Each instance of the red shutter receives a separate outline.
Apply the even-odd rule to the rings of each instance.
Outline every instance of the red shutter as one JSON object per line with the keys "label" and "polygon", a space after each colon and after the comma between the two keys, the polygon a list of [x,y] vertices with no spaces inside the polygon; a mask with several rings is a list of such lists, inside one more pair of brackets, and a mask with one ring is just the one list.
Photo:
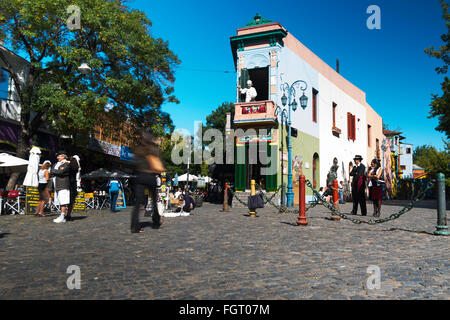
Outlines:
{"label": "red shutter", "polygon": [[351,116],[352,126],[352,139],[354,140],[356,139],[356,135],[355,120],[355,116],[353,115]]}
{"label": "red shutter", "polygon": [[347,127],[348,139],[351,139],[351,115],[348,111],[347,113]]}

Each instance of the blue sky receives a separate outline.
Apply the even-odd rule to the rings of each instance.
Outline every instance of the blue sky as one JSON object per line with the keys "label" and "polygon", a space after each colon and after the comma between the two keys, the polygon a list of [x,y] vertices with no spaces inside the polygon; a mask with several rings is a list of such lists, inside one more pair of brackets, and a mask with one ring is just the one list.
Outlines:
{"label": "blue sky", "polygon": [[[165,104],[162,109],[169,112],[177,128],[184,128],[192,131],[195,120],[205,121],[207,115],[224,101],[234,102],[236,77],[229,39],[236,34],[236,29],[245,26],[257,13],[273,21],[279,22],[299,40],[333,68],[338,57],[340,61],[340,73],[354,84],[366,92],[367,101],[392,129],[402,129],[406,138],[405,142],[417,145],[430,144],[441,150],[444,145],[441,139],[444,135],[434,130],[438,122],[436,118],[427,119],[432,92],[440,94],[440,83],[443,77],[436,74],[434,68],[441,62],[426,55],[423,50],[433,44],[436,48],[441,44],[440,35],[446,31],[439,0],[345,0],[287,1],[279,2],[263,0],[189,1],[184,0],[160,1],[135,0],[128,2],[129,6],[144,11],[153,23],[151,30],[153,36],[160,37],[169,42],[170,49],[175,52],[182,62],[176,72],[175,93],[181,104]],[[367,15],[366,10],[369,5],[378,5],[381,10],[381,30],[369,30],[366,26]]]}

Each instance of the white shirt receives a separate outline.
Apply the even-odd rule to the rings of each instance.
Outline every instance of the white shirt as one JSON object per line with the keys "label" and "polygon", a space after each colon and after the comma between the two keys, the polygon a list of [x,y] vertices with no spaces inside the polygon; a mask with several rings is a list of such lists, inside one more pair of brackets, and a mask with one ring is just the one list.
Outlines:
{"label": "white shirt", "polygon": [[241,94],[245,94],[246,96],[245,102],[251,102],[257,95],[256,89],[253,87],[248,88],[240,89]]}
{"label": "white shirt", "polygon": [[38,174],[39,182],[40,183],[46,183],[48,182],[46,178],[45,177],[45,171],[48,171],[48,169],[44,169],[46,170],[39,170]]}
{"label": "white shirt", "polygon": [[[371,187],[372,185],[372,179],[369,179],[368,187]],[[376,174],[377,176],[379,172],[379,171],[383,169],[381,167],[377,169]],[[371,169],[370,172],[370,174],[373,174],[373,171],[375,170]],[[377,179],[377,181],[382,181],[378,179]]]}

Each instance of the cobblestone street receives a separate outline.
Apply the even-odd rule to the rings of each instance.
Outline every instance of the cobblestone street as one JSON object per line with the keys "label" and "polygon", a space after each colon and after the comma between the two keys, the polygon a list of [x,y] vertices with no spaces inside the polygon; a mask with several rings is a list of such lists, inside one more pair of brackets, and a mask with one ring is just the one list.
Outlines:
{"label": "cobblestone street", "polygon": [[[74,221],[58,224],[52,222],[55,216],[40,218],[32,216],[0,216],[0,299],[322,299],[450,299],[450,237],[432,236],[436,223],[436,209],[429,209],[423,201],[419,206],[397,220],[374,226],[354,224],[344,220],[336,222],[325,219],[331,215],[322,205],[307,211],[308,226],[300,227],[295,224],[297,216],[293,214],[279,214],[272,208],[258,210],[258,217],[250,218],[245,209],[235,209],[228,213],[220,212],[222,206],[206,203],[187,217],[166,218],[160,230],[151,229],[151,218],[141,217],[145,232],[138,234],[130,234],[130,208],[114,214],[107,211],[90,211],[86,214],[74,214]],[[366,269],[370,265],[380,266],[381,274],[381,289],[367,290],[366,283],[369,276]],[[66,285],[69,265],[78,265],[81,271],[81,289],[69,290]],[[399,201],[382,206],[382,218],[402,209]],[[341,212],[350,212],[351,203],[341,207]],[[368,214],[372,214],[372,207],[368,202]]]}

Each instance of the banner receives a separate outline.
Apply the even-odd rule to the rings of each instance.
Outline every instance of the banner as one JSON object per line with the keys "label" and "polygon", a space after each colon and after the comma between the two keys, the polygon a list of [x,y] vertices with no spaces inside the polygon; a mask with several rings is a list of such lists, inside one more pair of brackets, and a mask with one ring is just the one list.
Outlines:
{"label": "banner", "polygon": [[73,208],[73,212],[80,212],[84,213],[86,212],[85,193],[83,192],[78,192],[77,197],[76,195],[75,202]]}
{"label": "banner", "polygon": [[121,156],[121,147],[104,141],[98,140],[94,138],[90,138],[89,144],[88,147],[89,149],[93,150],[114,156],[119,157]]}
{"label": "banner", "polygon": [[131,161],[133,160],[135,155],[133,154],[128,146],[122,145],[120,151],[120,159],[123,160],[127,161]]}
{"label": "banner", "polygon": [[33,214],[36,210],[37,207],[39,203],[39,192],[37,187],[32,187],[26,186],[25,208],[25,214]]}
{"label": "banner", "polygon": [[124,209],[126,208],[126,204],[125,195],[123,189],[119,190],[119,191],[116,203],[116,209]]}

